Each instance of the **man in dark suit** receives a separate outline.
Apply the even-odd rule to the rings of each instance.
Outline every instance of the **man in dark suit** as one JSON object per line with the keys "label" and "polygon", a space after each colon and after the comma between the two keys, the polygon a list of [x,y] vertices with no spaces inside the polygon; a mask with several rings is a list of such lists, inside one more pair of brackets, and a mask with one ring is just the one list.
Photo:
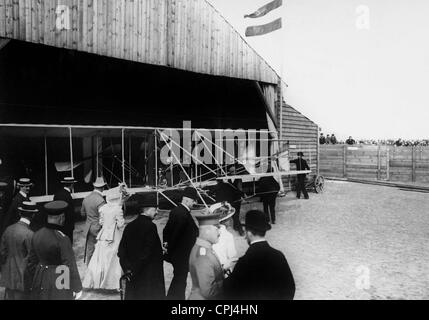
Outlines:
{"label": "man in dark suit", "polygon": [[[297,194],[297,198],[300,199],[301,193],[301,191],[304,195],[305,199],[310,199],[306,190],[305,183],[306,174],[298,174],[297,176],[296,189]],[[290,163],[292,163],[296,165],[296,169],[297,171],[310,170],[310,169],[307,163],[303,158],[303,152],[297,152],[298,158],[290,161]]]}
{"label": "man in dark suit", "polygon": [[247,212],[245,220],[246,238],[249,248],[243,257],[239,259],[231,275],[224,280],[224,288],[225,298],[243,300],[292,300],[295,293],[295,284],[293,276],[287,261],[283,253],[271,247],[265,239],[265,233],[272,228],[267,221],[263,212],[256,210]]}
{"label": "man in dark suit", "polygon": [[28,291],[26,291],[24,280],[24,272],[26,268],[29,254],[31,248],[31,244],[33,233],[29,227],[32,218],[38,211],[36,204],[31,202],[24,201],[18,209],[21,217],[18,222],[8,227],[1,238],[0,247],[0,263],[1,271],[0,286],[5,287],[5,299],[10,300],[24,300],[29,299]]}
{"label": "man in dark suit", "polygon": [[128,214],[135,210],[138,215],[138,217],[127,225],[125,229],[119,246],[118,253],[119,261],[127,279],[125,295],[125,300],[160,300],[165,299],[165,287],[163,265],[163,252],[161,243],[156,226],[152,221],[156,215],[158,205],[156,199],[153,195],[136,194],[128,199]]}
{"label": "man in dark suit", "polygon": [[259,192],[261,195],[261,201],[263,202],[264,212],[266,216],[267,221],[271,221],[272,224],[275,224],[276,220],[276,216],[275,211],[277,195],[278,195],[280,188],[279,184],[273,176],[267,176],[265,177],[261,177],[258,182],[259,186]]}
{"label": "man in dark suit", "polygon": [[196,221],[191,214],[191,209],[198,200],[198,195],[196,190],[191,187],[187,187],[184,191],[182,201],[179,205],[170,212],[169,219],[163,231],[163,240],[166,251],[165,260],[171,263],[174,269],[174,275],[168,291],[167,298],[173,300],[185,300],[186,283],[189,270],[189,256],[198,235],[198,226]]}
{"label": "man in dark suit", "polygon": [[73,233],[75,225],[75,207],[73,201],[72,194],[73,186],[77,181],[72,177],[65,177],[61,182],[64,186],[54,194],[54,201],[57,200],[65,201],[68,205],[67,209],[65,213],[65,222],[63,227],[63,231],[69,238],[73,246]]}
{"label": "man in dark suit", "polygon": [[19,192],[15,196],[12,201],[8,210],[3,220],[3,225],[0,231],[0,236],[5,229],[9,226],[18,222],[20,218],[20,214],[17,207],[20,207],[24,201],[30,201],[29,196],[30,189],[33,185],[29,178],[20,178],[17,184],[18,189],[19,187]]}

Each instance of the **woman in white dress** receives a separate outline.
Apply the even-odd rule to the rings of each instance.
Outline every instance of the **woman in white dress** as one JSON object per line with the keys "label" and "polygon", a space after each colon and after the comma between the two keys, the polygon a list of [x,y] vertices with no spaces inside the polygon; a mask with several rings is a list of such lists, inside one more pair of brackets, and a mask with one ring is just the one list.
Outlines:
{"label": "woman in white dress", "polygon": [[96,238],[97,242],[95,246],[95,250],[88,266],[88,270],[83,281],[83,287],[91,289],[99,289],[118,290],[122,271],[117,254],[119,245],[124,229],[124,220],[122,206],[121,192],[112,192],[107,195],[106,200],[108,202],[99,209],[100,215],[100,223],[102,227]]}

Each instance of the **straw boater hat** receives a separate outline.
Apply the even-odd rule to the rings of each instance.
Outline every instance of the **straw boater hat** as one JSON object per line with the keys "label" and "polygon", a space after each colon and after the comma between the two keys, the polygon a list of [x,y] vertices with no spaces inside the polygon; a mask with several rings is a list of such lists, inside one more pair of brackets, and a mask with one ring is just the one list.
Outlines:
{"label": "straw boater hat", "polygon": [[62,184],[70,184],[75,183],[78,181],[73,178],[75,177],[64,177],[61,181]]}
{"label": "straw boater hat", "polygon": [[17,185],[18,187],[29,186],[29,187],[33,186],[33,184],[29,178],[20,178],[18,182],[17,181]]}
{"label": "straw boater hat", "polygon": [[36,203],[28,201],[24,201],[20,207],[18,207],[18,210],[22,213],[36,213],[40,211],[38,209]]}
{"label": "straw boater hat", "polygon": [[94,187],[99,188],[104,187],[106,184],[106,182],[105,182],[103,177],[97,177],[96,181],[93,184]]}
{"label": "straw boater hat", "polygon": [[252,210],[246,213],[245,222],[242,226],[259,231],[267,231],[271,229],[271,225],[268,222],[263,212],[258,210]]}

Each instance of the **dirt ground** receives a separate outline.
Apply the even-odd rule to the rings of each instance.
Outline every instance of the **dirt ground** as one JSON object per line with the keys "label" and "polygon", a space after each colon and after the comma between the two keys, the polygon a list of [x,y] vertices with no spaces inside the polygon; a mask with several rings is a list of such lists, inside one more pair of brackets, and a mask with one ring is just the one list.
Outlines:
{"label": "dirt ground", "polygon": [[[429,194],[416,192],[403,191],[396,188],[353,183],[328,181],[324,194],[310,193],[310,200],[297,200],[293,192],[278,200],[277,209],[277,223],[267,234],[267,238],[271,245],[284,253],[290,265],[295,278],[297,290],[294,299],[429,299],[429,250],[426,246],[429,242]],[[82,278],[87,270],[83,262],[83,225],[79,224],[76,229],[74,249],[77,254],[78,265]],[[84,291],[82,299],[91,299],[115,300],[120,298],[117,292]],[[235,234],[236,245],[240,256],[244,253],[248,246],[244,239]],[[172,277],[171,265],[164,263],[167,289]],[[167,218],[165,215],[156,221],[160,234]],[[257,203],[243,206],[242,211],[262,206]],[[191,281],[188,277],[187,295],[190,291]]]}

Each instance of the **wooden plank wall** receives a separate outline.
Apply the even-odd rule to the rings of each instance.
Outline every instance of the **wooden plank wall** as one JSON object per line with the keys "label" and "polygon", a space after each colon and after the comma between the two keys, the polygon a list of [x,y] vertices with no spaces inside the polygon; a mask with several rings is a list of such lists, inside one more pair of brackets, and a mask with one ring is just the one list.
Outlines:
{"label": "wooden plank wall", "polygon": [[328,177],[353,178],[367,180],[398,181],[399,182],[416,182],[429,183],[429,147],[419,147],[372,146],[364,145],[351,146],[345,145],[320,145],[320,174]]}
{"label": "wooden plank wall", "polygon": [[[311,175],[317,174],[318,160],[318,126],[312,121],[295,109],[287,104],[283,104],[282,117],[283,130],[282,131],[282,139],[287,141],[281,141],[281,145],[289,141],[289,159],[295,159],[297,151],[302,151],[304,154],[304,159],[306,159],[312,171]],[[282,177],[286,189],[290,187],[289,182],[295,178]],[[295,171],[295,165],[291,165],[291,169]]]}
{"label": "wooden plank wall", "polygon": [[[0,37],[21,40],[145,63],[165,66],[212,75],[233,77],[277,84],[278,76],[270,66],[252,49],[232,26],[205,0],[32,0],[0,0]],[[61,24],[61,17],[69,18],[69,23]],[[66,25],[68,28],[57,28]]]}

